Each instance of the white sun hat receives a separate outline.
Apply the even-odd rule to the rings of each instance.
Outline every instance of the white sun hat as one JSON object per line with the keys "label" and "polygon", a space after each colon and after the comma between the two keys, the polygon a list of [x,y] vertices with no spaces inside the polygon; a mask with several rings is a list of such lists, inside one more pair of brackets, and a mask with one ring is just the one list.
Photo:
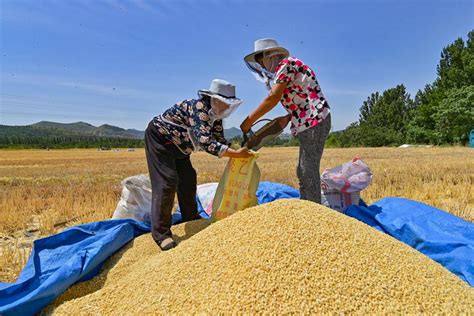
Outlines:
{"label": "white sun hat", "polygon": [[255,62],[255,56],[260,53],[265,52],[279,52],[286,57],[290,56],[289,55],[289,51],[286,48],[279,46],[278,42],[274,39],[270,38],[262,38],[264,39],[259,39],[255,41],[254,46],[254,52],[253,52],[249,54],[244,57],[244,61],[248,63],[251,62]]}
{"label": "white sun hat", "polygon": [[[208,89],[199,90],[198,93],[199,96],[203,95],[207,95],[211,97],[211,106],[215,113],[219,113],[219,118],[225,118],[229,116],[242,102],[242,100],[236,97],[236,89],[234,85],[227,81],[220,79],[214,79],[211,83],[210,88]],[[218,108],[214,106],[215,102],[212,101],[216,99],[219,100],[227,105],[227,109]]]}
{"label": "white sun hat", "polygon": [[254,52],[251,53],[244,57],[244,61],[255,77],[259,81],[263,82],[266,86],[269,91],[271,89],[274,73],[266,69],[259,63],[255,60],[255,56],[260,53],[263,53],[264,57],[267,56],[281,55],[283,58],[287,58],[289,55],[289,51],[286,49],[280,46],[276,40],[270,38],[258,39],[260,40],[255,41],[254,46]]}

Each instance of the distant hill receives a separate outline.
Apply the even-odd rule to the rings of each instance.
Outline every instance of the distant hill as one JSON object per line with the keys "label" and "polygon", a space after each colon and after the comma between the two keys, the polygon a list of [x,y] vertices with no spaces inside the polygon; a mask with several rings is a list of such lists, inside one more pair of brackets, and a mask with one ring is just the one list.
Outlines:
{"label": "distant hill", "polygon": [[76,133],[86,133],[93,132],[93,130],[97,128],[96,127],[88,123],[83,122],[67,123],[61,123],[46,121],[40,121],[40,122],[29,125],[27,126],[30,126],[34,128],[45,129],[57,129],[70,131]]}
{"label": "distant hill", "polygon": [[240,136],[242,136],[242,131],[238,128],[234,127],[230,127],[232,128],[226,129],[224,130],[224,134],[226,138],[227,139],[231,139]]}
{"label": "distant hill", "polygon": [[[133,129],[125,129],[107,124],[102,125],[97,127],[85,122],[61,123],[46,121],[42,121],[31,125],[21,126],[16,126],[0,125],[0,137],[40,137],[63,136],[86,136],[109,137],[139,139],[144,139],[144,131]],[[233,127],[224,130],[225,138],[230,139],[242,135],[240,129]]]}
{"label": "distant hill", "polygon": [[25,127],[30,127],[40,132],[45,132],[49,133],[54,130],[60,135],[67,135],[65,134],[88,136],[112,137],[129,138],[135,138],[139,139],[144,137],[144,132],[133,129],[125,129],[118,127],[106,124],[96,127],[90,124],[85,122],[65,123],[60,123],[45,121],[39,122]]}

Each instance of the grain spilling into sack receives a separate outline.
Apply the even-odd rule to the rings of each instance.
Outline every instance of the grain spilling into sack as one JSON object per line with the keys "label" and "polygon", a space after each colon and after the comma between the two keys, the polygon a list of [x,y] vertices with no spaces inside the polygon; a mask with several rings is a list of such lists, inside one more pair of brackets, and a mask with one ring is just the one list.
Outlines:
{"label": "grain spilling into sack", "polygon": [[132,247],[123,253],[123,259],[133,253],[133,264],[120,265],[120,259],[113,269],[120,270],[113,273],[116,277],[104,282],[100,289],[84,296],[64,302],[51,311],[58,314],[175,313],[259,312],[276,313],[324,312],[353,313],[466,313],[474,311],[474,292],[469,286],[434,261],[392,238],[353,219],[314,203],[297,200],[281,200],[242,211],[212,225],[179,244],[177,248],[167,252],[158,252],[149,235],[137,239]]}

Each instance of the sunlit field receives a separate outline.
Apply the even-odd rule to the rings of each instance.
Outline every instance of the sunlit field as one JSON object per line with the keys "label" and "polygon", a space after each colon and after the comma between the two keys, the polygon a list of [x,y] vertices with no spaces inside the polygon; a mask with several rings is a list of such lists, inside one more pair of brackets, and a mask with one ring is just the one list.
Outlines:
{"label": "sunlit field", "polygon": [[[133,152],[124,152],[85,150],[30,150],[0,151],[0,281],[13,281],[21,269],[29,254],[33,239],[56,233],[69,226],[110,218],[120,197],[121,190],[120,181],[126,177],[147,172],[144,150],[140,149]],[[386,196],[397,196],[417,200],[445,210],[470,221],[474,221],[474,149],[454,147],[450,148],[370,148],[326,149],[322,162],[322,169],[335,166],[358,156],[368,164],[374,175],[373,183],[360,195],[369,204]],[[297,187],[296,169],[298,148],[264,148],[261,152],[258,162],[264,180],[276,181]],[[218,158],[202,153],[192,155],[193,163],[198,173],[198,183],[214,182],[218,181],[227,160]]]}

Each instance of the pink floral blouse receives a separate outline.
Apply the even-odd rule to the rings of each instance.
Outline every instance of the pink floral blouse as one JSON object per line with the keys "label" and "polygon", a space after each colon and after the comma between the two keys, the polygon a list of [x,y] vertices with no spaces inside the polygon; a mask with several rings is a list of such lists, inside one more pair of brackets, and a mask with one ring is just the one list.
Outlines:
{"label": "pink floral blouse", "polygon": [[287,111],[292,115],[291,122],[291,131],[294,136],[301,132],[317,125],[327,117],[330,111],[330,108],[322,92],[315,75],[314,71],[300,60],[294,57],[290,57],[280,62],[275,75],[275,83],[287,82],[287,87],[282,95],[281,102]]}

